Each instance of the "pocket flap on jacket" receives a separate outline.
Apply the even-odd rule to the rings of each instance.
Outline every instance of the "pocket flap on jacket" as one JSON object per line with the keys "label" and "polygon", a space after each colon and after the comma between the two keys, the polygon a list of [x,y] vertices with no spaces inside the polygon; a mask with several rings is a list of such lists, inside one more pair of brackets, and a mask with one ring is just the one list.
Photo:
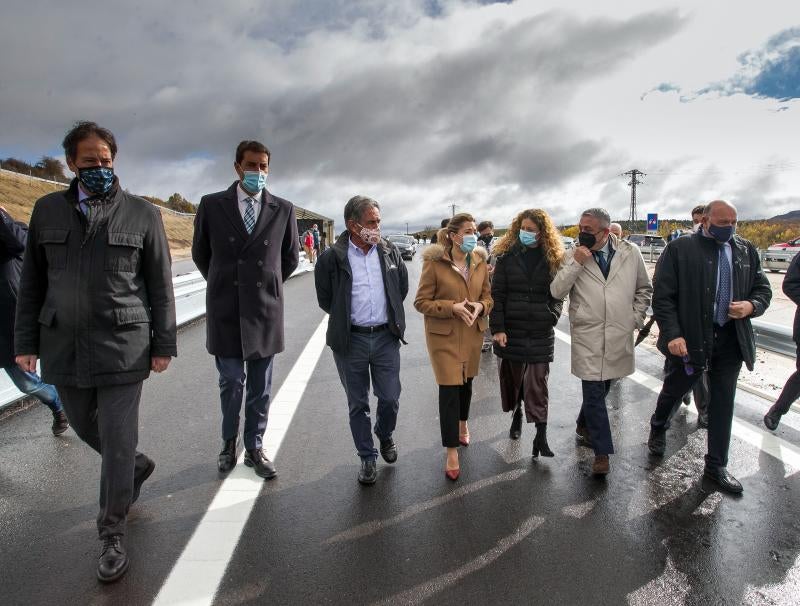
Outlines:
{"label": "pocket flap on jacket", "polygon": [[129,307],[127,308],[118,308],[114,310],[115,325],[118,326],[140,323],[150,323],[150,315],[148,310],[143,307]]}
{"label": "pocket flap on jacket", "polygon": [[427,327],[427,331],[434,334],[443,335],[447,335],[452,334],[453,328],[452,322],[448,319],[432,318],[428,318]]}
{"label": "pocket flap on jacket", "polygon": [[54,322],[56,312],[55,308],[51,307],[43,307],[40,312],[38,319],[39,323],[45,326],[51,327]]}
{"label": "pocket flap on jacket", "polygon": [[114,246],[125,246],[138,248],[142,248],[144,235],[141,233],[115,232],[108,232],[108,244]]}
{"label": "pocket flap on jacket", "polygon": [[68,238],[69,230],[63,229],[42,229],[38,235],[38,240],[40,244],[64,244]]}

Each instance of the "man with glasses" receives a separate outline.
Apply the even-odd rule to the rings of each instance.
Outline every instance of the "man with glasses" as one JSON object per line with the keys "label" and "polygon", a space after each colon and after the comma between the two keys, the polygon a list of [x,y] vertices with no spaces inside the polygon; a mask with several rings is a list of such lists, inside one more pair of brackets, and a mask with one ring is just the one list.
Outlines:
{"label": "man with glasses", "polygon": [[742,362],[752,371],[755,358],[755,343],[750,318],[762,315],[771,302],[771,288],[761,266],[758,252],[752,244],[735,234],[737,209],[727,201],[715,200],[705,207],[701,229],[691,236],[674,240],[665,250],[660,260],[653,302],[653,312],[659,327],[658,349],[669,359],[669,365],[651,422],[648,445],[651,455],[664,456],[670,415],[682,397],[707,370],[709,392],[708,411],[708,441],[704,476],[726,492],[740,494],[743,486],[726,470],[732,423],[736,386]]}
{"label": "man with glasses", "polygon": [[605,476],[610,470],[609,457],[614,451],[606,405],[606,398],[612,380],[632,374],[635,369],[633,332],[644,324],[652,293],[652,285],[638,247],[610,234],[610,216],[604,209],[592,208],[582,213],[579,223],[579,246],[566,252],[564,263],[551,284],[551,295],[558,300],[570,296],[569,313],[571,332],[571,373],[582,380],[583,401],[577,421],[576,434],[583,444],[593,448],[595,455],[591,473]]}

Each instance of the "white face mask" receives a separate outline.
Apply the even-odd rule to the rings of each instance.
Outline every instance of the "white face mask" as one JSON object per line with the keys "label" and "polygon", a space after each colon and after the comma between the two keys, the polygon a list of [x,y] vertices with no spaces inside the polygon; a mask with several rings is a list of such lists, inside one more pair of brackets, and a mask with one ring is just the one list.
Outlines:
{"label": "white face mask", "polygon": [[357,224],[360,229],[359,235],[362,240],[368,244],[375,245],[379,243],[381,238],[381,232],[380,228],[367,228]]}

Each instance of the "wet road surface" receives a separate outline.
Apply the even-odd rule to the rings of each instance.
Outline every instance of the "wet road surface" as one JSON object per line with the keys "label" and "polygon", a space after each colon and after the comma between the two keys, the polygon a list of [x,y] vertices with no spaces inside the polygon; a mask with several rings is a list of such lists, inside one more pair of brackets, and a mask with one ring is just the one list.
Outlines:
{"label": "wet road surface", "polygon": [[[568,323],[562,317],[550,379],[551,404],[548,436],[555,459],[531,459],[532,425],[525,425],[521,441],[508,440],[510,417],[500,411],[495,359],[487,352],[475,383],[470,425],[472,444],[461,450],[461,477],[455,484],[446,480],[437,419],[437,392],[424,343],[421,317],[411,305],[421,263],[419,255],[408,264],[412,289],[407,300],[408,344],[401,349],[403,391],[397,431],[399,461],[390,467],[380,459],[378,483],[366,488],[356,482],[358,464],[348,427],[347,408],[329,349],[314,354],[324,316],[315,303],[312,275],[301,275],[285,284],[287,350],[276,358],[273,393],[293,394],[296,373],[306,373],[293,418],[279,411],[269,421],[287,425],[276,458],[278,479],[257,485],[237,526],[238,502],[227,511],[207,511],[224,480],[216,472],[220,415],[213,359],[204,351],[205,323],[189,326],[179,333],[179,355],[167,373],[146,381],[140,415],[140,449],[158,462],[131,514],[127,542],[132,564],[126,578],[112,586],[100,586],[95,579],[99,458],[70,431],[56,439],[49,433],[50,412],[35,405],[0,420],[0,601],[4,604],[150,604],[162,592],[161,603],[265,604],[497,604],[795,604],[800,594],[800,419],[792,412],[772,438],[759,422],[769,403],[740,390],[729,469],[745,486],[742,498],[720,494],[700,481],[706,437],[689,408],[682,408],[669,433],[666,457],[655,461],[647,455],[648,420],[654,406],[663,358],[648,350],[638,351],[638,375],[618,382],[610,391],[609,408],[616,451],[606,480],[591,477],[592,452],[574,442],[574,422],[580,403],[580,382],[569,374]],[[205,528],[208,553],[228,553],[221,565],[184,552],[199,527]],[[232,495],[246,495],[251,476],[238,466],[244,480],[228,481]]]}

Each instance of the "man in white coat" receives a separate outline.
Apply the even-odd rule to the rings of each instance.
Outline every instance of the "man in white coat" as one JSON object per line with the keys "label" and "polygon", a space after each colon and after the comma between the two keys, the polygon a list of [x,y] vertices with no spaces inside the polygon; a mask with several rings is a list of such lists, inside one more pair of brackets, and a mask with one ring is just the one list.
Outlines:
{"label": "man in white coat", "polygon": [[571,329],[571,373],[582,380],[583,403],[577,421],[576,433],[585,444],[593,448],[595,455],[592,471],[596,475],[606,475],[609,471],[609,455],[614,452],[606,405],[606,398],[611,380],[632,374],[635,369],[633,331],[643,326],[652,295],[652,285],[638,247],[609,233],[610,217],[605,209],[594,208],[583,211],[579,223],[579,246],[565,254],[565,261],[550,285],[553,298],[570,297],[569,314]]}

